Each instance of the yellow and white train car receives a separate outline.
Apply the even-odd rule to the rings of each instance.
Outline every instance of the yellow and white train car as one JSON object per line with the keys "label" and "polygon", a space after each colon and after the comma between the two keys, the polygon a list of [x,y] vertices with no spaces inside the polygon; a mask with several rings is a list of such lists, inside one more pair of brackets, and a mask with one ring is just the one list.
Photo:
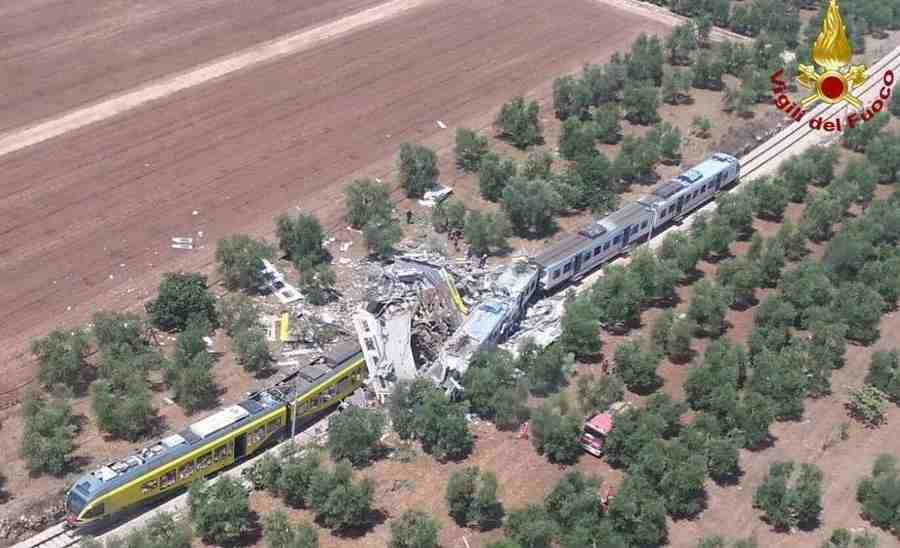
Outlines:
{"label": "yellow and white train car", "polygon": [[362,385],[367,375],[365,360],[359,348],[354,346],[325,356],[317,362],[300,368],[267,390],[252,394],[245,400],[225,408],[122,459],[111,462],[79,478],[66,494],[67,524],[73,527],[101,520],[143,503],[166,496],[198,479],[208,477],[263,450],[274,441],[282,439],[291,432],[291,421],[301,422],[336,405]]}

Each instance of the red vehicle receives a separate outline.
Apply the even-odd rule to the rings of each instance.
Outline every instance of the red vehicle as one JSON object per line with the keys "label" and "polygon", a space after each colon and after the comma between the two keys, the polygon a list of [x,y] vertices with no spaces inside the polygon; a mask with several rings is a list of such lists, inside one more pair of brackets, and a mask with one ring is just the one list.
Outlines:
{"label": "red vehicle", "polygon": [[617,402],[611,406],[608,411],[601,413],[596,413],[592,415],[585,421],[581,438],[581,444],[585,451],[597,457],[601,457],[603,453],[603,444],[607,435],[610,433],[613,427],[614,417],[626,409],[632,406],[626,402]]}

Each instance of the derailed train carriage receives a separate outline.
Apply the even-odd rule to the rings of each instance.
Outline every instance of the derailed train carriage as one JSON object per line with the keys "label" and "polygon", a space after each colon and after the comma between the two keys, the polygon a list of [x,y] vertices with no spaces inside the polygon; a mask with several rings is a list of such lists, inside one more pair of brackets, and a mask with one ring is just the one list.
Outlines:
{"label": "derailed train carriage", "polygon": [[300,368],[268,389],[248,395],[247,399],[223,409],[120,460],[111,462],[79,478],[66,495],[66,522],[71,528],[93,523],[144,503],[167,496],[196,480],[210,476],[264,450],[277,441],[290,435],[293,426],[332,408],[360,387],[367,376],[366,364],[360,349],[353,345],[324,356],[321,360]]}
{"label": "derailed train carriage", "polygon": [[570,281],[578,279],[599,266],[628,251],[635,243],[651,237],[671,222],[679,220],[710,200],[739,178],[740,168],[738,160],[733,156],[717,153],[693,168],[662,184],[652,193],[622,207],[603,218],[596,220],[575,234],[570,234],[532,259],[527,267],[508,266],[494,282],[492,293],[503,293],[503,299],[492,298],[478,304],[459,329],[445,344],[438,361],[428,370],[436,383],[444,387],[450,396],[459,395],[462,390],[461,382],[472,356],[487,345],[502,343],[518,324],[533,296],[540,293],[551,293]]}

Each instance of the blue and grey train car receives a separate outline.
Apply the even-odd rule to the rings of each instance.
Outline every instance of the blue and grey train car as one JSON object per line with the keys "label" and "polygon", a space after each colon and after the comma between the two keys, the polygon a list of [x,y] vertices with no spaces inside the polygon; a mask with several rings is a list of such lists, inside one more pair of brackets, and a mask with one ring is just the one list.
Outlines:
{"label": "blue and grey train car", "polygon": [[672,221],[678,221],[717,195],[719,191],[735,182],[739,178],[740,168],[738,160],[733,156],[717,153],[698,165],[661,185],[652,193],[641,198],[639,202],[655,212],[653,226],[660,226]]}
{"label": "blue and grey train car", "polygon": [[549,248],[532,260],[542,268],[541,285],[544,291],[550,291],[570,280],[576,280],[600,264],[605,262],[626,250],[637,240],[649,234],[651,228],[652,210],[637,202],[626,205],[609,215],[594,222],[577,233],[566,237],[558,244]]}
{"label": "blue and grey train car", "polygon": [[566,235],[561,241],[545,250],[532,260],[542,269],[540,280],[543,291],[551,291],[569,281],[578,279],[599,265],[626,251],[637,241],[651,235],[659,227],[671,221],[680,219],[711,199],[721,190],[738,179],[740,171],[739,161],[733,156],[717,153],[698,165],[661,185],[652,193],[624,206],[605,217],[595,221],[575,234]]}

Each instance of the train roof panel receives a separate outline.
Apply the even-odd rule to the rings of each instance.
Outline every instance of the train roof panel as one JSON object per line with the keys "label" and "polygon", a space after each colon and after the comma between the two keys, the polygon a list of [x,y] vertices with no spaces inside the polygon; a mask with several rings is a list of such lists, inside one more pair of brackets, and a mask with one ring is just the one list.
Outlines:
{"label": "train roof panel", "polygon": [[684,172],[679,176],[679,178],[691,184],[695,183],[700,180],[704,177],[704,173],[700,170],[695,167]]}
{"label": "train roof panel", "polygon": [[170,449],[182,444],[186,443],[186,441],[181,435],[177,434],[173,434],[161,440],[161,444]]}
{"label": "train roof panel", "polygon": [[685,186],[681,182],[675,179],[672,179],[661,185],[654,190],[652,194],[660,197],[664,199],[667,199],[682,190]]}
{"label": "train roof panel", "polygon": [[717,153],[708,158],[699,164],[681,174],[678,179],[684,181],[689,184],[695,184],[701,180],[705,180],[714,177],[738,161],[733,157],[728,155]]}
{"label": "train roof panel", "polygon": [[643,196],[637,200],[637,202],[647,207],[652,208],[657,205],[665,201],[664,199],[660,197],[653,194],[649,194]]}
{"label": "train roof panel", "polygon": [[617,228],[624,228],[638,222],[649,213],[643,205],[633,202],[626,205],[609,215],[604,220],[610,223]]}
{"label": "train roof panel", "polygon": [[203,439],[216,432],[250,415],[248,411],[239,405],[232,405],[194,424],[189,427],[194,434]]}
{"label": "train roof panel", "polygon": [[535,263],[545,268],[549,267],[563,259],[571,256],[590,240],[581,234],[568,234],[558,242],[545,249],[533,259]]}
{"label": "train roof panel", "polygon": [[354,352],[349,352],[345,346],[334,350],[316,360],[312,364],[299,367],[265,392],[268,393],[277,393],[279,400],[293,400],[300,397],[316,386],[329,380],[355,364],[362,359],[362,352],[358,346],[354,346]]}
{"label": "train roof panel", "polygon": [[589,238],[596,238],[606,233],[608,231],[601,222],[595,220],[595,221],[580,230],[579,233]]}

